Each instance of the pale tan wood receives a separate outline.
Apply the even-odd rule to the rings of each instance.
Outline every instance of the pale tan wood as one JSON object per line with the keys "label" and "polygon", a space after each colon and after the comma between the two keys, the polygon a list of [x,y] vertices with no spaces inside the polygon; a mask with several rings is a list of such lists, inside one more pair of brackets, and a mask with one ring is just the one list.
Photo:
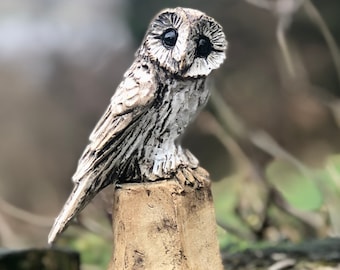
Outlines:
{"label": "pale tan wood", "polygon": [[135,270],[139,269],[158,270],[185,270],[189,269],[198,270],[216,270],[223,269],[220,257],[218,242],[216,234],[216,224],[213,203],[208,176],[205,170],[199,168],[195,170],[181,169],[174,179],[163,181],[129,184],[125,184],[115,190],[113,212],[113,242],[114,246],[112,259],[108,270]]}

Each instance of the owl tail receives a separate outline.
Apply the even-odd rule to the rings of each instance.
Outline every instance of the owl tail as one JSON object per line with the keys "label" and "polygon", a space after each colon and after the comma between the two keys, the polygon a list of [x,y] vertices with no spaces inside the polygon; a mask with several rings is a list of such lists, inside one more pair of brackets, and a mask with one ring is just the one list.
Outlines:
{"label": "owl tail", "polygon": [[80,182],[76,183],[72,191],[63,208],[56,219],[52,227],[48,236],[48,243],[52,245],[57,236],[63,232],[69,224],[70,221],[84,208],[103,187],[94,187],[93,183],[93,179],[89,178],[82,179]]}

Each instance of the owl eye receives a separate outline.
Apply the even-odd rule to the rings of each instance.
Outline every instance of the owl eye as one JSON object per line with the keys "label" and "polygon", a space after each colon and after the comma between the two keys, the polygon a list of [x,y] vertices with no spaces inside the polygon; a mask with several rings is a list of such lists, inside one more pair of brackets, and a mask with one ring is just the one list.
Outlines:
{"label": "owl eye", "polygon": [[171,28],[170,28],[166,30],[165,30],[162,35],[161,38],[163,45],[168,49],[170,49],[174,47],[176,43],[178,35],[177,31],[175,29]]}
{"label": "owl eye", "polygon": [[197,42],[196,54],[198,57],[205,58],[210,54],[213,49],[212,44],[209,39],[205,36],[200,36],[198,41]]}

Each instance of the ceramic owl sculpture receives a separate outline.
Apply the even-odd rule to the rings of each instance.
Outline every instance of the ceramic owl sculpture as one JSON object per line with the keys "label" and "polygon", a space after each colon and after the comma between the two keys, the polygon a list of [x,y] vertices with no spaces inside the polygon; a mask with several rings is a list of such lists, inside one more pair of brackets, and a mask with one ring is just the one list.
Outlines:
{"label": "ceramic owl sculpture", "polygon": [[194,168],[198,167],[198,160],[187,150],[182,148],[178,139],[206,103],[210,92],[206,84],[206,79],[212,70],[216,69],[224,62],[227,43],[221,26],[212,18],[197,10],[186,8],[164,9],[152,20],[140,47],[136,52],[135,59],[131,66],[126,72],[122,81],[115,92],[107,109],[90,135],[88,144],[79,160],[77,169],[73,177],[74,187],[61,212],[55,221],[48,238],[48,242],[52,244],[55,239],[66,227],[71,219],[77,215],[102,189],[111,184],[162,180],[171,178],[180,166]]}

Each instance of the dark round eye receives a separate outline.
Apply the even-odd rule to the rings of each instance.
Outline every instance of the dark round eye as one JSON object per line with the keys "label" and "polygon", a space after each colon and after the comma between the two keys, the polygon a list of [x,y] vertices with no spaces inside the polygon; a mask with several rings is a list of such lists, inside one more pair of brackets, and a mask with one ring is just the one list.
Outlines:
{"label": "dark round eye", "polygon": [[197,40],[197,45],[196,54],[198,57],[205,58],[210,54],[213,48],[211,43],[209,39],[205,36],[200,36],[198,42]]}
{"label": "dark round eye", "polygon": [[165,30],[161,37],[163,45],[167,48],[169,49],[175,46],[177,40],[178,34],[176,30],[171,28],[170,28],[166,30]]}

